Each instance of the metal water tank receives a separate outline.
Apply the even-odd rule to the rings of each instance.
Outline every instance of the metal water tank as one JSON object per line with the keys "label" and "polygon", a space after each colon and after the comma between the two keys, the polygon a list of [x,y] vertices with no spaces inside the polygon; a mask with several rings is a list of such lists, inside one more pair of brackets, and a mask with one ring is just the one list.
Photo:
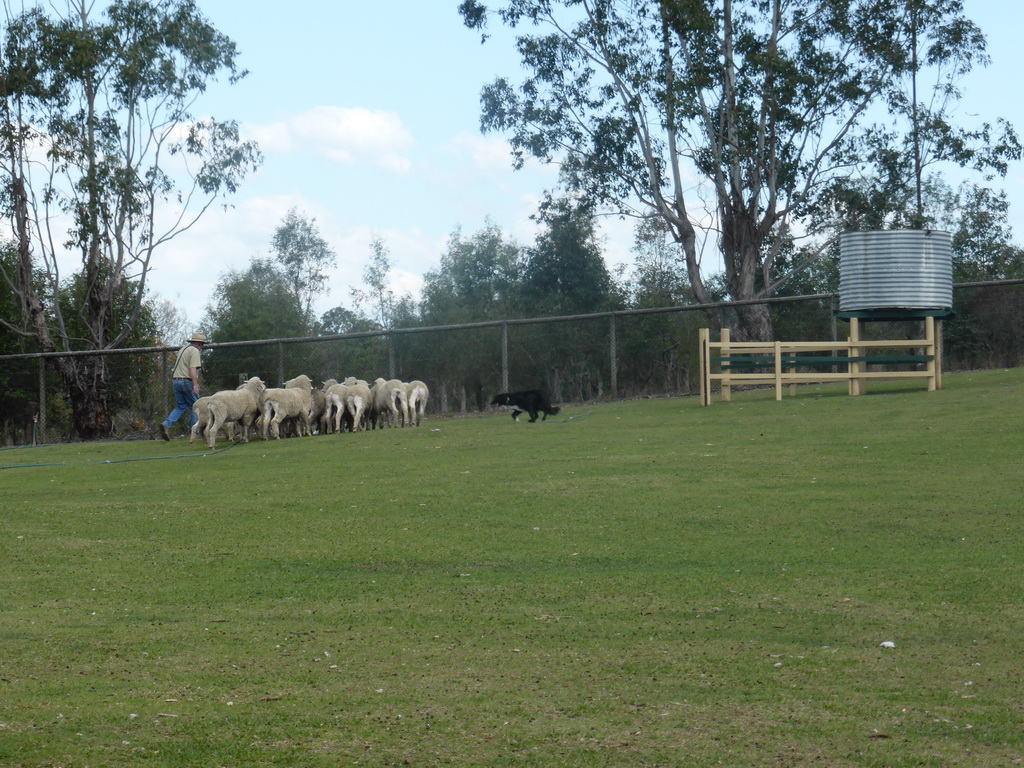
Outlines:
{"label": "metal water tank", "polygon": [[953,307],[951,233],[934,230],[887,230],[844,233],[840,240],[840,311],[853,311],[883,309],[948,309]]}

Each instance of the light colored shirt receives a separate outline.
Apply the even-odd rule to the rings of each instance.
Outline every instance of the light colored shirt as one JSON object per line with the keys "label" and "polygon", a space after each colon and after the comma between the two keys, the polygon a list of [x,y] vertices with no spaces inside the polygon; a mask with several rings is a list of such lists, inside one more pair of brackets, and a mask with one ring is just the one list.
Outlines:
{"label": "light colored shirt", "polygon": [[175,378],[192,378],[191,369],[194,368],[198,371],[201,367],[201,355],[199,349],[189,343],[180,352],[176,362],[172,376]]}

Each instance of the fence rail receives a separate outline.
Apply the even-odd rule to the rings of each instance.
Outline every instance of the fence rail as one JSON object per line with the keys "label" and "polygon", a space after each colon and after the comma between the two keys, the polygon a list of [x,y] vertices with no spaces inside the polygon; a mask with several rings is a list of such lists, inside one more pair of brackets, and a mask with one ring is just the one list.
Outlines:
{"label": "fence rail", "polygon": [[[702,380],[697,332],[711,311],[722,315],[729,326],[740,304],[768,304],[779,339],[846,339],[845,321],[836,317],[838,294],[819,294],[754,301],[649,308],[541,318],[520,318],[318,336],[209,343],[204,352],[203,392],[236,387],[240,374],[257,375],[274,385],[303,372],[316,381],[343,377],[421,379],[432,389],[427,414],[467,413],[485,409],[495,391],[544,387],[555,402],[568,403],[607,398],[698,394]],[[144,432],[173,406],[167,369],[178,346],[156,346],[140,348],[0,355],[0,445],[26,441],[35,425],[42,440],[71,439],[66,396],[49,361],[58,357],[105,357],[117,433]],[[943,365],[947,370],[1017,366],[1024,358],[1024,280],[960,284],[954,289],[956,320],[943,322]],[[895,329],[909,339],[920,336],[917,324]],[[28,414],[33,403],[40,421],[33,425]],[[864,341],[871,341],[878,335],[868,328]]]}
{"label": "fence rail", "polygon": [[[791,394],[795,394],[795,384],[846,381],[850,395],[864,395],[868,380],[926,379],[928,391],[941,390],[941,348],[938,330],[941,324],[933,316],[924,320],[925,333],[922,339],[868,341],[860,339],[859,319],[851,319],[851,337],[845,341],[771,342],[731,342],[729,329],[721,329],[719,342],[711,341],[709,328],[700,329],[699,336],[702,405],[709,406],[712,402],[712,382],[720,382],[722,401],[730,401],[733,385],[774,385],[776,400],[782,400],[783,386],[789,386]],[[924,370],[898,370],[891,366],[925,365]],[[892,350],[921,349],[921,353],[891,354]],[[834,368],[832,372],[817,370],[826,367]],[[877,370],[868,370],[872,364]]]}

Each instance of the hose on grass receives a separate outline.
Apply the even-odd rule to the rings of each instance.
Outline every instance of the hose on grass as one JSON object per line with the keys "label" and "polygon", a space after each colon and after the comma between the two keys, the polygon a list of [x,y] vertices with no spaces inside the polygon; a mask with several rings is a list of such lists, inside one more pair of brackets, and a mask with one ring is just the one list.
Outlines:
{"label": "hose on grass", "polygon": [[[161,456],[98,461],[79,464],[68,462],[36,463],[9,465],[0,465],[0,470],[24,468],[32,468],[62,466],[100,465],[180,459],[197,458],[202,458],[219,454],[231,449],[238,443],[229,443],[226,447],[199,454],[185,454],[169,456]],[[586,412],[561,419],[545,419],[543,423],[562,424],[589,416],[592,412]],[[24,447],[15,446],[1,449],[0,451],[13,450]]]}
{"label": "hose on grass", "polygon": [[169,460],[178,459],[202,458],[223,453],[234,447],[237,443],[230,443],[223,448],[198,454],[185,454],[121,459],[76,463],[69,462],[35,463],[0,466],[0,470],[26,468],[65,466],[100,465]]}
{"label": "hose on grass", "polygon": [[567,418],[558,420],[550,419],[544,420],[543,423],[568,423],[572,421],[577,419],[581,419],[587,416],[591,415],[591,412],[586,412],[574,415]]}

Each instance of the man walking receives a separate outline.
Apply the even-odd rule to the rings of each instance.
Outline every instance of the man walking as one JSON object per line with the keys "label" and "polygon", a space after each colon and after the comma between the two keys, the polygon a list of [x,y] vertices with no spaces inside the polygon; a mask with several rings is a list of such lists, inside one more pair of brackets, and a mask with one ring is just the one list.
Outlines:
{"label": "man walking", "polygon": [[207,340],[204,334],[196,332],[179,351],[172,374],[176,407],[160,425],[161,434],[164,440],[170,440],[170,427],[188,410],[191,415],[191,426],[194,426],[198,418],[192,407],[199,396],[198,372],[201,368],[201,353]]}

